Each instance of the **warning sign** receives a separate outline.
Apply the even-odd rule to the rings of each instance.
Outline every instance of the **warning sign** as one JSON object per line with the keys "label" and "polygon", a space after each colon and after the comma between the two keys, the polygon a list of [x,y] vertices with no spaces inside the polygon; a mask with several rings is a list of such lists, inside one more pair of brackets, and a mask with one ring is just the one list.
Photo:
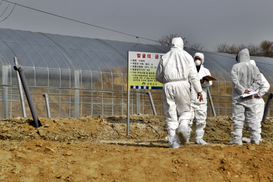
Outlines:
{"label": "warning sign", "polygon": [[138,52],[129,51],[128,54],[128,88],[131,89],[162,89],[163,84],[157,81],[156,82],[155,76],[158,64],[160,60],[160,58],[165,54],[161,53],[160,53]]}

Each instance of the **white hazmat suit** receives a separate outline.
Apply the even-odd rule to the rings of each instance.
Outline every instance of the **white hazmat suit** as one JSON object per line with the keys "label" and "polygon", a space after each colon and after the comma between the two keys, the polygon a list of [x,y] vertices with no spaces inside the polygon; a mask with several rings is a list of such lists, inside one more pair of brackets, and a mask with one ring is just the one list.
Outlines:
{"label": "white hazmat suit", "polygon": [[238,53],[237,58],[238,63],[233,66],[231,72],[231,79],[233,88],[232,91],[232,100],[233,130],[234,128],[233,135],[233,140],[228,144],[242,145],[242,133],[244,122],[245,122],[249,129],[250,133],[250,137],[251,143],[259,144],[260,136],[258,126],[256,119],[256,103],[255,99],[253,95],[248,97],[242,98],[241,95],[250,91],[256,91],[259,87],[261,82],[259,69],[251,64],[250,63],[250,58],[248,49],[243,49]]}
{"label": "white hazmat suit", "polygon": [[[203,66],[204,62],[204,54],[200,53],[196,53],[194,56],[194,60],[197,57],[201,58],[201,62],[199,62],[199,60],[194,61],[198,64],[195,66],[199,69],[198,73],[198,77],[201,82],[202,79],[203,83],[201,83],[202,89],[203,101],[199,101],[196,96],[197,94],[193,88],[193,86],[191,83],[191,107],[193,114],[192,113],[192,118],[190,123],[190,127],[191,127],[194,119],[195,119],[196,128],[195,135],[195,143],[203,145],[208,144],[203,140],[204,132],[204,128],[206,127],[207,109],[207,91],[208,87],[212,85],[212,81],[208,81],[203,79],[207,75],[211,76],[211,74],[209,70]],[[197,65],[199,64],[197,62],[201,63],[201,65]]]}
{"label": "white hazmat suit", "polygon": [[198,78],[197,73],[192,56],[183,50],[183,41],[181,37],[176,37],[172,39],[172,46],[171,50],[164,55],[160,61],[157,68],[156,76],[156,80],[163,83],[163,87],[162,96],[164,111],[168,133],[169,147],[172,148],[178,148],[180,145],[176,133],[177,128],[178,130],[178,134],[180,142],[185,146],[187,139],[189,130],[188,126],[191,118],[190,97],[190,87],[189,80],[191,80],[194,88],[197,93],[201,93],[202,89]]}
{"label": "white hazmat suit", "polygon": [[[258,130],[261,135],[261,122],[263,117],[264,111],[265,103],[262,97],[264,95],[268,92],[270,88],[270,84],[269,83],[266,79],[262,73],[260,73],[261,77],[261,82],[260,86],[257,91],[257,97],[255,97],[256,103],[256,121],[258,125]],[[248,143],[251,140],[248,138],[242,138],[243,141]],[[256,64],[254,60],[250,60],[250,63],[255,66],[256,66]],[[260,140],[261,141],[262,141],[261,137]]]}

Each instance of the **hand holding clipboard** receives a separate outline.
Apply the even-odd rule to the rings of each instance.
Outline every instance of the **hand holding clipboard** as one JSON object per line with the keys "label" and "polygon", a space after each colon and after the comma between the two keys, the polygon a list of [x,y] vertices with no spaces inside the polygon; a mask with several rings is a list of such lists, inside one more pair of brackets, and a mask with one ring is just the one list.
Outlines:
{"label": "hand holding clipboard", "polygon": [[203,77],[203,80],[210,81],[214,81],[218,79],[214,77],[209,75],[207,75]]}

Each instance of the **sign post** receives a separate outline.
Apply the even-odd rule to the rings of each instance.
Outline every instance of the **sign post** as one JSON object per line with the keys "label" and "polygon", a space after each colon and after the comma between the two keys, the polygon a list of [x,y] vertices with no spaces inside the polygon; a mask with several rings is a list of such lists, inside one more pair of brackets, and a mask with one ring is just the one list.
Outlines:
{"label": "sign post", "polygon": [[128,88],[127,89],[127,134],[129,137],[130,133],[130,89],[162,89],[163,84],[157,81],[156,82],[155,76],[158,64],[161,58],[164,54],[165,53],[158,53],[142,52],[128,51],[128,59],[127,66],[128,70],[127,75],[128,76],[127,81]]}

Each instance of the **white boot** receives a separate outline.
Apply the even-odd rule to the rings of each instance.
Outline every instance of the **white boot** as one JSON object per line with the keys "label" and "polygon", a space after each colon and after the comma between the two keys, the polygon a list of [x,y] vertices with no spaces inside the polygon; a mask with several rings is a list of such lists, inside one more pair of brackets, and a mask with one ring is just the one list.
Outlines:
{"label": "white boot", "polygon": [[246,143],[250,143],[251,142],[250,138],[243,137],[242,140],[242,142]]}
{"label": "white boot", "polygon": [[233,140],[228,143],[228,145],[242,145],[242,129],[235,129],[233,133],[232,131],[233,136]]}
{"label": "white boot", "polygon": [[186,145],[188,143],[190,136],[190,131],[188,126],[188,122],[184,120],[185,121],[182,121],[177,130],[177,135],[179,140],[182,145]]}
{"label": "white boot", "polygon": [[175,132],[176,131],[171,129],[167,132],[169,133],[168,137],[165,138],[167,138],[169,142],[168,141],[169,148],[179,148],[180,146],[177,136]]}
{"label": "white boot", "polygon": [[176,135],[172,137],[169,137],[169,141],[168,144],[169,148],[179,148],[180,146],[179,142]]}
{"label": "white boot", "polygon": [[203,140],[204,132],[206,132],[202,129],[203,130],[198,129],[200,130],[196,130],[195,137],[195,142],[196,144],[205,145],[208,143]]}
{"label": "white boot", "polygon": [[260,133],[256,132],[252,132],[250,133],[251,135],[250,139],[252,144],[257,144],[258,146],[261,138],[261,137]]}
{"label": "white boot", "polygon": [[[243,137],[242,139],[243,143],[250,143],[251,142],[250,138]],[[262,142],[263,140],[264,139],[260,138],[259,142]]]}
{"label": "white boot", "polygon": [[242,145],[242,139],[240,138],[234,138],[233,140],[228,143],[228,145]]}

